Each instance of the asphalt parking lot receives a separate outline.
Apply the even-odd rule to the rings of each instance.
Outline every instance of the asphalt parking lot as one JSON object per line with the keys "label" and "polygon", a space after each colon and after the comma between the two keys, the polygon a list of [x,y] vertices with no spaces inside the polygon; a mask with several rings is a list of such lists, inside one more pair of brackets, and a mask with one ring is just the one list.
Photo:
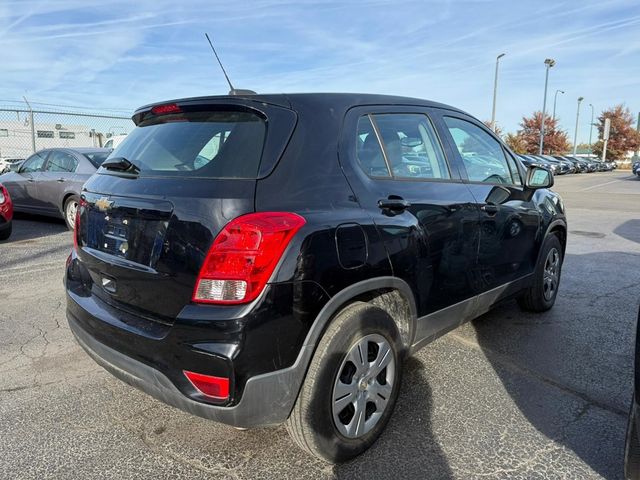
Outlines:
{"label": "asphalt parking lot", "polygon": [[553,310],[541,315],[522,313],[515,303],[507,304],[430,344],[407,363],[397,409],[385,433],[370,451],[347,465],[329,466],[309,457],[295,447],[282,427],[242,431],[190,416],[158,402],[109,376],[75,344],[65,319],[62,274],[72,239],[62,222],[23,216],[15,220],[13,237],[0,246],[0,478],[234,478],[399,478],[621,478],[626,415],[631,396],[634,331],[640,291],[640,181],[627,171],[558,177],[554,189],[562,194],[568,211],[569,238],[559,297]]}

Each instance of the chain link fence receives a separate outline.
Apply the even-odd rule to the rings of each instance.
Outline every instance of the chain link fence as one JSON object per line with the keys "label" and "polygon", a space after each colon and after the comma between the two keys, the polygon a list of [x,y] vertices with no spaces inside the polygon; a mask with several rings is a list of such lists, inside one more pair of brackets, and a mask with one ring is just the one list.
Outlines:
{"label": "chain link fence", "polygon": [[35,152],[46,148],[63,147],[73,148],[86,147],[103,147],[111,137],[128,134],[134,127],[133,120],[123,112],[100,113],[77,111],[66,111],[56,108],[4,106],[0,106],[0,158],[24,159]]}

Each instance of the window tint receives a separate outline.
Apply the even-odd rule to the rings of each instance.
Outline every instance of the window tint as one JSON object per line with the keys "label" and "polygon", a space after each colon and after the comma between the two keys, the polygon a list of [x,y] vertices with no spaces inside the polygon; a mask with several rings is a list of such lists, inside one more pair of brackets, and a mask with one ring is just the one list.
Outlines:
{"label": "window tint", "polygon": [[143,122],[111,153],[111,157],[124,157],[140,168],[141,174],[169,176],[192,176],[218,178],[256,178],[264,144],[266,129],[265,121],[256,114],[238,111],[206,111],[204,112],[187,112],[171,115],[165,115]]}
{"label": "window tint", "polygon": [[41,171],[45,161],[48,152],[38,152],[27,159],[23,164],[20,169],[20,173],[31,173]]}
{"label": "window tint", "polygon": [[357,131],[357,157],[361,167],[367,175],[375,177],[389,177],[391,176],[388,168],[380,145],[369,116],[363,116],[359,119]]}
{"label": "window tint", "polygon": [[[391,173],[394,178],[409,179],[449,179],[450,175],[443,152],[433,127],[427,117],[422,114],[377,114],[361,118],[358,127],[358,157],[365,172],[373,176],[387,176]],[[378,140],[379,135],[385,152],[381,150]]]}
{"label": "window tint", "polygon": [[47,162],[46,171],[55,172],[74,172],[78,164],[77,159],[71,155],[67,153],[59,151],[52,151]]}
{"label": "window tint", "polygon": [[445,122],[456,146],[462,158],[469,180],[489,183],[520,184],[520,180],[514,165],[512,175],[512,169],[499,142],[481,128],[467,121],[451,117],[444,117]]}

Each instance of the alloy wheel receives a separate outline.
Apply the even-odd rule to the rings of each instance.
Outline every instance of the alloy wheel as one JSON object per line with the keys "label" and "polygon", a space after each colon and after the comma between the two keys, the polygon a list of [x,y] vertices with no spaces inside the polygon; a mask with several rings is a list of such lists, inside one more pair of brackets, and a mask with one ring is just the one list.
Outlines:
{"label": "alloy wheel", "polygon": [[71,228],[72,230],[75,226],[76,217],[78,206],[78,202],[76,201],[69,201],[66,207],[66,217],[67,221]]}
{"label": "alloy wheel", "polygon": [[559,252],[556,248],[552,248],[548,253],[544,264],[543,281],[543,293],[545,300],[549,301],[553,298],[557,290],[559,282],[560,260],[560,256]]}

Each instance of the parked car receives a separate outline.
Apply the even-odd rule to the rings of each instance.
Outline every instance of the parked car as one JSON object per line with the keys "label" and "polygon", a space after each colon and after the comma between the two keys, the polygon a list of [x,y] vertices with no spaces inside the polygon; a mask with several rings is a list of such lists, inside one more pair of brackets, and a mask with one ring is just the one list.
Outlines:
{"label": "parked car", "polygon": [[554,177],[544,168],[524,169],[507,147],[482,122],[453,107],[417,99],[362,94],[297,94],[202,97],[145,106],[132,115],[136,128],[84,186],[65,278],[68,322],[79,343],[93,359],[117,377],[172,405],[199,416],[243,428],[284,423],[298,446],[328,462],[346,461],[367,449],[384,430],[397,400],[404,358],[461,323],[486,312],[500,301],[517,298],[523,309],[539,312],[552,308],[558,291],[567,230],[563,202],[551,189]]}
{"label": "parked car", "polygon": [[9,163],[8,169],[3,173],[13,172],[17,172],[24,161],[25,160],[19,160],[15,162],[10,164]]}
{"label": "parked car", "polygon": [[53,148],[39,151],[24,161],[16,172],[5,173],[2,177],[2,182],[11,194],[16,211],[32,213],[64,218],[69,228],[73,229],[82,186],[87,179],[92,175],[112,150],[107,149],[85,148]]}
{"label": "parked car", "polygon": [[105,143],[103,147],[105,148],[114,149],[118,146],[126,139],[127,135],[125,134],[121,134],[117,135],[114,135],[110,137],[109,138]]}
{"label": "parked car", "polygon": [[0,240],[5,240],[9,238],[12,232],[12,227],[13,207],[10,195],[6,188],[0,183]]}
{"label": "parked car", "polygon": [[624,469],[625,479],[630,480],[640,480],[640,332],[637,330],[640,325],[640,312],[639,310],[636,326],[634,371],[633,393],[633,397],[628,420],[625,448]]}
{"label": "parked car", "polygon": [[632,165],[632,170],[633,174],[640,176],[640,159],[638,160],[636,160]]}
{"label": "parked car", "polygon": [[527,160],[527,163],[524,165],[528,167],[531,166],[537,166],[548,169],[555,175],[559,170],[559,164],[555,163],[552,163],[545,159],[536,157],[532,155],[521,155],[519,156]]}
{"label": "parked car", "polygon": [[6,173],[6,172],[10,171],[11,165],[15,164],[15,163],[23,161],[25,159],[17,158],[12,158],[2,157],[4,158],[0,158],[0,174]]}

